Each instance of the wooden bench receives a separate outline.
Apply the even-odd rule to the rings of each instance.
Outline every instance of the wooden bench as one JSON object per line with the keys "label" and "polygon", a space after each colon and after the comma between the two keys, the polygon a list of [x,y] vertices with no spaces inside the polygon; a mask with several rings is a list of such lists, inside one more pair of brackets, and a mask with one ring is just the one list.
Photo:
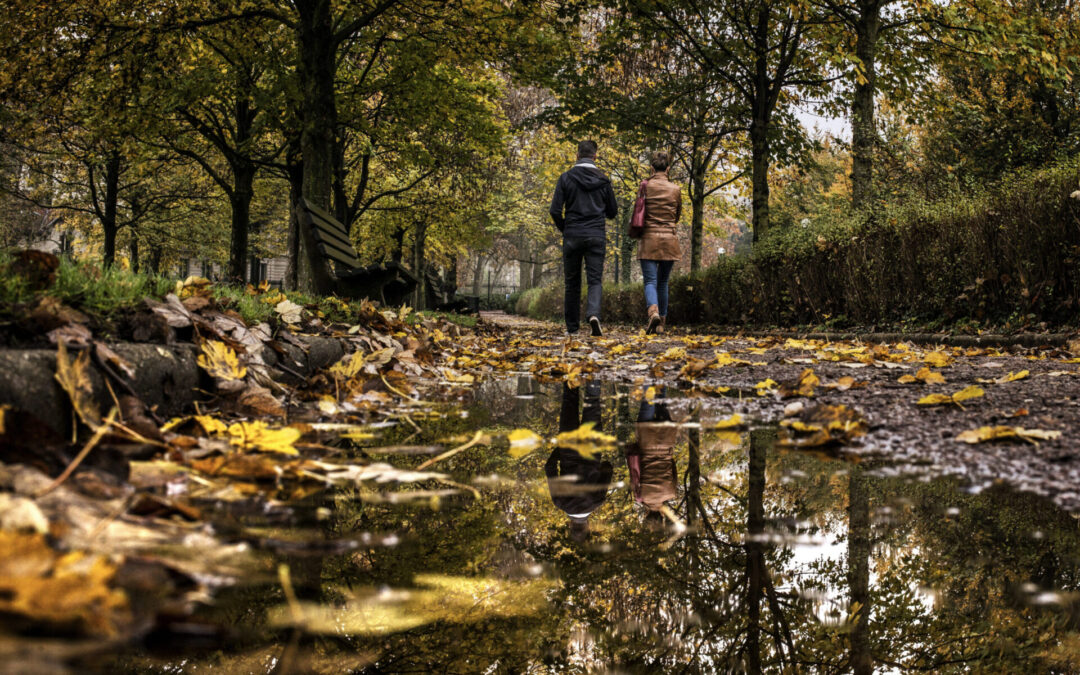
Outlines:
{"label": "wooden bench", "polygon": [[434,266],[427,264],[424,276],[425,300],[425,308],[456,313],[477,313],[479,309],[479,298],[474,296],[466,296],[457,293],[456,284],[444,279]]}
{"label": "wooden bench", "polygon": [[329,213],[302,198],[297,206],[297,218],[301,227],[310,228],[319,251],[331,264],[331,269],[340,289],[340,295],[352,298],[368,298],[380,300],[384,305],[397,305],[405,303],[418,284],[416,276],[398,263],[392,261],[381,265],[362,266],[344,226]]}

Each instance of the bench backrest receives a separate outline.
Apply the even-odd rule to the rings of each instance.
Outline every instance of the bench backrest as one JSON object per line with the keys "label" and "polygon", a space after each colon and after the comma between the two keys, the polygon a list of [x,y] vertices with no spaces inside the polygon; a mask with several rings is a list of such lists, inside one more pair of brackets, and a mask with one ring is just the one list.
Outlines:
{"label": "bench backrest", "polygon": [[298,215],[301,226],[310,227],[316,239],[319,250],[326,257],[352,270],[359,269],[361,265],[354,247],[349,239],[348,233],[343,225],[335,218],[324,210],[312,204],[307,200],[302,198],[298,205]]}

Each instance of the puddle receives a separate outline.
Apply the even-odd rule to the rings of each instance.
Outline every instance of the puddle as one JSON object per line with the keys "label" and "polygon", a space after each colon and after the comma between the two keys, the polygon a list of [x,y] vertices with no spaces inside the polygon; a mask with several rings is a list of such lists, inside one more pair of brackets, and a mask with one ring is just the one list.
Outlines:
{"label": "puddle", "polygon": [[738,410],[738,400],[684,399],[675,391],[655,391],[652,400],[635,399],[626,388],[592,382],[574,390],[522,377],[484,384],[465,415],[454,414],[398,424],[341,452],[412,470],[481,430],[528,429],[546,439],[589,422],[618,441],[615,447],[510,449],[505,441],[472,447],[434,465],[448,480],[343,488],[300,495],[281,493],[239,502],[204,502],[215,528],[250,549],[241,580],[223,580],[214,597],[190,597],[196,614],[148,626],[141,643],[78,659],[78,671],[114,673],[501,672],[970,672],[1075,672],[1080,670],[1080,537],[1075,518],[1042,498],[992,485],[970,489],[955,478],[912,478],[904,467],[778,448],[776,429],[709,432],[708,426]]}

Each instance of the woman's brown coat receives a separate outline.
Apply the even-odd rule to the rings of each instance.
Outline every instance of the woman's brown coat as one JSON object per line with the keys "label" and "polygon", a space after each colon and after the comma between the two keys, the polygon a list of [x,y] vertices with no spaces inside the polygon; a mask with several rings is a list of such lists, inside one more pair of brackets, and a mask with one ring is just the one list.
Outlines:
{"label": "woman's brown coat", "polygon": [[680,187],[669,180],[666,172],[656,172],[647,181],[645,195],[644,230],[639,249],[639,259],[648,260],[679,260],[681,256],[680,245],[676,233],[676,227],[681,216],[682,204]]}

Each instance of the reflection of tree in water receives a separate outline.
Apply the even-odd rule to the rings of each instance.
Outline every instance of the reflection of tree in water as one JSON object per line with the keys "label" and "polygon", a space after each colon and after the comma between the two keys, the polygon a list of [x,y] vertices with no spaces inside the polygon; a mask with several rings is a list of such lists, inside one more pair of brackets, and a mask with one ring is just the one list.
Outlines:
{"label": "reflection of tree in water", "polygon": [[[635,502],[625,461],[613,461],[612,489],[592,517],[590,544],[579,544],[569,537],[566,514],[552,503],[543,469],[549,452],[535,452],[517,461],[496,447],[463,453],[443,466],[459,480],[500,475],[504,480],[482,485],[482,498],[456,497],[431,506],[364,503],[353,490],[338,491],[323,529],[326,539],[362,532],[400,534],[401,544],[386,548],[361,548],[346,555],[293,564],[297,588],[333,604],[355,587],[410,588],[416,575],[429,572],[473,578],[528,579],[539,572],[560,581],[546,613],[514,618],[464,616],[385,636],[340,635],[310,639],[304,645],[320,653],[366,653],[376,659],[366,672],[579,672],[610,667],[625,672],[748,672],[865,673],[884,670],[927,672],[1075,672],[1078,654],[1070,613],[1054,606],[1033,606],[1024,582],[1035,582],[1042,590],[1080,588],[1080,541],[1075,520],[1036,498],[994,489],[978,494],[963,493],[947,480],[919,483],[875,476],[874,466],[849,464],[804,453],[776,451],[770,431],[748,433],[741,447],[729,448],[691,424],[672,449],[680,477],[678,495],[667,502],[688,528],[684,533],[647,527]],[[557,432],[563,400],[550,386],[529,400],[515,398],[517,385],[481,400],[468,416],[425,421],[425,435],[410,442],[427,443],[483,428],[529,427],[549,439]],[[605,429],[632,445],[640,402],[603,396],[600,402]],[[796,555],[792,534],[836,544],[831,552]],[[822,597],[838,611],[833,621],[822,620]],[[281,600],[275,584],[258,587],[272,603]],[[392,444],[410,431],[390,431],[380,442]],[[289,641],[289,635],[260,632],[264,640]],[[243,613],[224,606],[214,612],[229,617]],[[259,601],[244,607],[259,615]]]}

